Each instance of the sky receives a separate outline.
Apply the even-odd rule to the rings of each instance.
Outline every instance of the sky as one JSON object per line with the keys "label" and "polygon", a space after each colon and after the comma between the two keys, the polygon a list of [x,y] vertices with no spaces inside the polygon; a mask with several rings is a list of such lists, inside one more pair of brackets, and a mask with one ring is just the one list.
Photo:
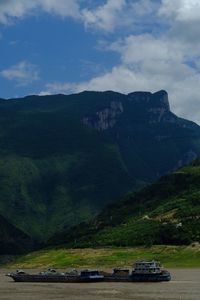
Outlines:
{"label": "sky", "polygon": [[155,92],[164,88],[168,93],[172,111],[180,116],[200,123],[200,0],[0,0],[0,97],[8,99],[33,94],[41,95],[62,93],[67,94],[79,92],[85,90],[112,90],[124,93],[136,91],[146,91]]}

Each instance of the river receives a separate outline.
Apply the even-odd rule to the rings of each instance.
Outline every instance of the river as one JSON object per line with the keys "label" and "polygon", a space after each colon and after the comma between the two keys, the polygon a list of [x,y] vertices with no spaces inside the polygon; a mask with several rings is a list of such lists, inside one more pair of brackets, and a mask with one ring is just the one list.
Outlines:
{"label": "river", "polygon": [[[113,299],[120,300],[173,300],[200,300],[200,269],[174,269],[170,270],[173,279],[169,282],[153,283],[92,283],[88,284],[82,283],[83,284],[62,283],[19,283],[13,282],[11,278],[5,276],[6,273],[11,271],[0,269],[0,300],[48,300],[52,299],[57,300],[61,299],[76,300],[109,300]],[[38,272],[34,270],[33,272]]]}

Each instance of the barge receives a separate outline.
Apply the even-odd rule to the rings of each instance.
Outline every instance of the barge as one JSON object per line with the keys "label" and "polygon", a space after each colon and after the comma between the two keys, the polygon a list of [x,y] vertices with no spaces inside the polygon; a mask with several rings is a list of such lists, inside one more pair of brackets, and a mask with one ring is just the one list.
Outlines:
{"label": "barge", "polygon": [[169,271],[161,269],[159,262],[153,261],[139,261],[135,263],[131,273],[129,269],[115,268],[112,273],[109,273],[97,270],[83,270],[81,271],[73,270],[69,272],[58,272],[54,269],[50,269],[47,271],[36,274],[31,274],[27,273],[22,270],[18,270],[14,273],[10,273],[6,275],[10,277],[17,282],[52,282],[75,283],[81,283],[104,282],[152,282],[171,281],[171,276]]}

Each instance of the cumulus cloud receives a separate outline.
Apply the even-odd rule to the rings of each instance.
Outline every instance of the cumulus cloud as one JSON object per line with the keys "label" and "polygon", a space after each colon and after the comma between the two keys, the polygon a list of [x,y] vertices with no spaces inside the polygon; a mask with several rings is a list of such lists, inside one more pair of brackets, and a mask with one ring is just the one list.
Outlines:
{"label": "cumulus cloud", "polygon": [[[108,0],[96,2],[97,5],[93,5],[92,10],[89,6],[90,1],[76,0],[25,0],[0,0],[0,22],[6,24],[12,23],[16,20],[27,16],[39,14],[42,11],[50,14],[59,16],[63,18],[67,17],[71,17],[83,23],[86,29],[94,30],[98,30],[109,33],[115,31],[117,28],[134,26],[138,22],[140,18],[148,15],[148,24],[150,21],[150,16],[158,6],[157,1],[147,0],[138,0],[134,1],[126,0]],[[145,18],[144,23],[145,25]]]}
{"label": "cumulus cloud", "polygon": [[141,28],[141,17],[142,19],[142,27],[149,26],[149,24],[154,22],[154,18],[152,18],[153,13],[159,9],[159,5],[158,1],[146,0],[137,0],[133,1],[129,0],[108,0],[103,4],[98,6],[92,9],[86,8],[81,11],[82,16],[82,20],[84,23],[86,28],[100,30],[106,32],[111,33],[117,29],[121,28],[133,31],[139,29],[138,22]]}
{"label": "cumulus cloud", "polygon": [[111,32],[119,25],[120,21],[120,15],[123,10],[126,6],[126,1],[124,0],[108,0],[105,4],[94,9],[93,10],[85,9],[82,10],[82,15],[84,23],[87,28],[90,27],[100,29],[106,31]]}
{"label": "cumulus cloud", "polygon": [[122,61],[126,64],[139,64],[137,63],[151,60],[156,61],[182,60],[184,56],[183,46],[178,43],[171,43],[168,39],[162,38],[157,38],[150,34],[143,34],[141,35],[131,35],[123,40],[118,42],[112,43],[109,48],[120,53],[122,57]]}
{"label": "cumulus cloud", "polygon": [[1,71],[0,74],[0,75],[6,79],[15,81],[19,87],[20,86],[27,85],[39,79],[39,71],[37,66],[30,63],[26,61],[22,61],[17,64],[10,67]]}
{"label": "cumulus cloud", "polygon": [[34,8],[35,5],[33,1],[19,0],[21,1],[9,0],[4,0],[0,1],[0,22],[3,23],[9,23],[12,18],[18,18],[22,17],[26,13],[33,8]]}
{"label": "cumulus cloud", "polygon": [[57,14],[58,15],[64,17],[68,17],[79,18],[80,16],[80,11],[79,5],[77,0],[40,0],[40,1],[38,0],[38,5],[40,5],[43,10],[49,13]]}
{"label": "cumulus cloud", "polygon": [[163,0],[159,10],[159,16],[165,18],[169,22],[171,27],[169,33],[171,36],[171,38],[177,39],[181,39],[191,44],[200,44],[200,34],[199,30],[200,24],[200,0],[173,0],[175,1],[167,0]]}
{"label": "cumulus cloud", "polygon": [[42,10],[48,13],[54,14],[63,17],[68,17],[79,18],[80,16],[78,1],[74,0],[34,0],[1,0],[0,3],[0,22],[6,24],[13,22],[13,20],[24,17],[28,15],[33,14],[37,12],[37,10]]}
{"label": "cumulus cloud", "polygon": [[147,15],[154,13],[159,9],[159,3],[158,1],[146,0],[141,0],[137,1],[131,2],[130,3],[129,9],[130,8],[133,10],[130,12],[134,13],[134,17],[139,17]]}
{"label": "cumulus cloud", "polygon": [[160,14],[165,16],[169,18],[172,18],[178,21],[190,21],[199,20],[200,16],[200,4],[199,0],[172,0],[174,1],[168,0],[162,0],[162,4],[160,8]]}

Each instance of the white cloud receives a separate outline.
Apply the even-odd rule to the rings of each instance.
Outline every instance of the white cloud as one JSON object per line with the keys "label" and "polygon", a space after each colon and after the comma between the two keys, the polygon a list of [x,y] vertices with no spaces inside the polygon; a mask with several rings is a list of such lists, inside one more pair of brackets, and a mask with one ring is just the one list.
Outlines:
{"label": "white cloud", "polygon": [[123,63],[128,64],[139,64],[137,63],[151,60],[160,61],[178,60],[179,61],[183,59],[185,53],[183,45],[176,43],[172,43],[168,40],[164,38],[156,38],[150,34],[143,34],[141,35],[132,35],[128,37],[121,41],[111,44],[109,48],[120,53],[121,54]]}
{"label": "white cloud", "polygon": [[199,20],[200,16],[200,1],[198,0],[176,0],[170,1],[172,0],[162,0],[162,4],[160,9],[160,13],[161,15],[165,15],[166,17],[175,19],[179,21],[190,21]]}
{"label": "white cloud", "polygon": [[45,12],[61,16],[62,17],[68,17],[79,18],[80,16],[78,1],[74,0],[33,0],[1,0],[0,3],[0,22],[5,24],[13,22],[13,20],[24,17],[27,15],[31,14],[36,13],[37,9],[45,11]]}
{"label": "white cloud", "polygon": [[[127,13],[128,10],[127,7],[131,8],[133,6],[127,4],[127,0],[107,0],[104,4],[97,6],[93,9],[89,9],[86,1],[83,10],[80,6],[81,0],[23,0],[0,0],[0,23],[9,24],[18,19],[31,15],[38,14],[42,11],[53,15],[57,15],[61,17],[71,17],[80,21],[84,24],[86,28],[95,29],[107,32],[112,32],[118,27],[129,23],[133,16]],[[151,0],[142,0],[142,3],[146,2]],[[136,8],[141,11],[141,5]],[[131,11],[135,13],[136,7]],[[145,5],[142,9],[147,9]],[[126,14],[126,18],[124,18],[124,13]]]}
{"label": "white cloud", "polygon": [[107,0],[105,3],[93,9],[86,8],[81,11],[82,16],[82,20],[84,23],[86,28],[93,29],[97,29],[109,33],[114,31],[119,28],[126,28],[126,30],[133,31],[137,27],[137,23],[141,22],[141,18],[143,18],[143,27],[147,23],[149,24],[151,21],[151,14],[158,10],[159,6],[157,1],[147,0],[138,0],[134,1],[126,0]]}
{"label": "white cloud", "polygon": [[152,2],[151,0],[139,0],[133,2],[129,0],[106,0],[102,3],[94,6],[93,10],[89,8],[90,1],[74,0],[16,0],[0,0],[0,23],[8,24],[13,22],[18,19],[31,15],[39,14],[42,11],[53,15],[57,15],[61,17],[71,17],[78,20],[84,24],[86,28],[99,30],[105,32],[112,32],[120,27],[134,27],[135,22],[141,17],[151,14],[158,6],[157,1]]}
{"label": "white cloud", "polygon": [[19,0],[20,1],[10,0],[4,0],[0,1],[0,22],[3,23],[7,23],[11,21],[11,18],[19,18],[21,17],[31,9],[34,8],[35,5],[33,1]]}
{"label": "white cloud", "polygon": [[169,35],[170,33],[171,38],[181,40],[190,44],[195,44],[195,45],[200,43],[200,33],[199,29],[200,25],[200,0],[162,0],[162,4],[159,10],[159,16],[165,18],[170,25]]}
{"label": "white cloud", "polygon": [[147,0],[141,0],[131,3],[130,7],[132,8],[132,13],[134,13],[134,16],[138,16],[139,17],[149,14],[155,13],[155,12],[159,7],[159,3],[157,1]]}
{"label": "white cloud", "polygon": [[43,10],[49,13],[57,14],[58,15],[64,17],[69,17],[78,18],[80,17],[80,13],[79,8],[78,1],[74,0],[40,0],[38,4],[40,5]]}
{"label": "white cloud", "polygon": [[0,74],[0,75],[6,79],[16,81],[16,82],[18,86],[27,85],[39,79],[39,72],[38,67],[28,62],[24,61],[23,61],[19,63],[1,71]]}
{"label": "white cloud", "polygon": [[104,5],[100,6],[93,10],[85,9],[82,10],[82,14],[84,23],[87,29],[89,27],[100,29],[104,31],[112,32],[118,25],[120,22],[120,15],[123,10],[126,6],[126,0],[107,0],[107,1]]}

